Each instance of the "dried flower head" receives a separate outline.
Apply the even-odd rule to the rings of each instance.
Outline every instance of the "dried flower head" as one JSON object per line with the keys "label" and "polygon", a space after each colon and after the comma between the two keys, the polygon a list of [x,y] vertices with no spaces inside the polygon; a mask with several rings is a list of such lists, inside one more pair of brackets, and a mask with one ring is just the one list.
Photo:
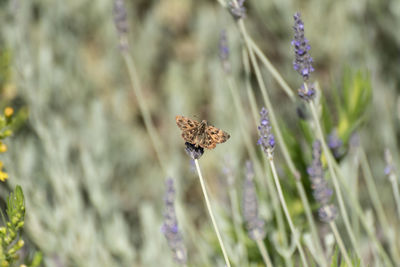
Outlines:
{"label": "dried flower head", "polygon": [[184,245],[182,237],[179,231],[178,226],[174,204],[175,195],[175,191],[173,181],[174,179],[168,178],[166,182],[166,186],[167,188],[164,201],[165,201],[165,205],[164,222],[161,229],[167,240],[169,246],[173,252],[175,261],[181,264],[186,264],[187,260],[187,253],[185,245]]}
{"label": "dried flower head", "polygon": [[125,7],[124,0],[114,0],[114,6],[113,11],[114,17],[114,21],[117,31],[119,38],[119,47],[122,51],[127,50],[128,46],[128,38],[127,40],[128,26],[127,15]]}
{"label": "dried flower head", "polygon": [[258,141],[258,145],[260,145],[265,153],[269,156],[272,156],[275,145],[275,140],[274,136],[272,132],[272,128],[270,122],[268,114],[268,111],[263,107],[260,112],[260,116],[261,116],[260,120],[260,124],[258,127],[260,137]]}
{"label": "dried flower head", "polygon": [[237,20],[245,17],[246,13],[246,9],[243,5],[245,1],[246,0],[231,0],[229,3],[229,8],[230,12],[235,19]]}
{"label": "dried flower head", "polygon": [[254,174],[252,163],[248,160],[246,163],[246,175],[244,184],[243,199],[243,215],[250,238],[254,240],[261,240],[265,238],[266,233],[264,227],[265,222],[259,217],[258,210],[258,204],[256,192],[253,180]]}
{"label": "dried flower head", "polygon": [[201,146],[197,147],[193,144],[186,142],[185,143],[186,147],[185,150],[186,152],[193,160],[198,159],[204,154],[204,150]]}
{"label": "dried flower head", "polygon": [[302,76],[304,81],[308,80],[309,76],[314,70],[313,65],[312,67],[313,60],[309,53],[310,48],[309,41],[305,38],[304,31],[304,24],[301,18],[300,12],[299,13],[294,14],[294,27],[293,25],[294,33],[294,38],[292,44],[294,47],[295,55],[295,59],[293,63],[294,69]]}
{"label": "dried flower head", "polygon": [[313,195],[317,202],[321,203],[321,207],[319,210],[319,216],[322,221],[327,222],[331,221],[335,218],[336,214],[336,208],[332,205],[329,204],[331,198],[333,193],[332,189],[330,189],[327,182],[324,178],[324,173],[321,161],[321,144],[319,141],[315,141],[313,145],[313,149],[312,156],[313,159],[312,164],[307,170],[312,184]]}

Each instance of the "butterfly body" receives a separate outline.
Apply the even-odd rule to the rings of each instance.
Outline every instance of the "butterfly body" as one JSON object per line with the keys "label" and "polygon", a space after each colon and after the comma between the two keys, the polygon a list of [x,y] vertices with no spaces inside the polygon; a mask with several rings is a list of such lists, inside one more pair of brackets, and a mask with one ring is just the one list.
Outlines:
{"label": "butterfly body", "polygon": [[213,126],[209,125],[205,119],[200,122],[196,121],[183,116],[176,116],[176,122],[178,126],[182,131],[182,136],[185,141],[196,146],[196,147],[200,147],[204,148],[211,149],[215,148],[216,144],[222,143],[229,139],[230,135],[227,133]]}

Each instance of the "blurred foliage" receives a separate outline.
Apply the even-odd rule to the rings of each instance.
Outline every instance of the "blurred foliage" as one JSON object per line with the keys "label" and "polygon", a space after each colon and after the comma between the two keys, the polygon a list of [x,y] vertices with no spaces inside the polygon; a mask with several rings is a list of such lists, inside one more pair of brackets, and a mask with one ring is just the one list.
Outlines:
{"label": "blurred foliage", "polygon": [[7,210],[6,208],[7,220],[5,217],[3,212],[1,212],[4,226],[0,227],[0,266],[5,267],[10,266],[23,266],[36,267],[40,265],[42,256],[41,253],[35,253],[31,262],[20,265],[21,263],[20,255],[20,251],[25,243],[21,238],[21,232],[25,222],[25,205],[23,192],[21,186],[16,186],[15,190],[11,192],[7,200]]}

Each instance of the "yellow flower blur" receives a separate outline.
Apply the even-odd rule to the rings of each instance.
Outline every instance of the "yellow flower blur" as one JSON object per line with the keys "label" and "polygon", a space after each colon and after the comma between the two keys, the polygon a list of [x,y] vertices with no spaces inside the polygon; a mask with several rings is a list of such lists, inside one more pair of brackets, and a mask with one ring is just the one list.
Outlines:
{"label": "yellow flower blur", "polygon": [[7,178],[8,180],[8,175],[7,173],[2,171],[3,165],[3,163],[4,162],[0,161],[0,181],[4,182]]}
{"label": "yellow flower blur", "polygon": [[11,117],[13,115],[14,111],[15,110],[11,107],[6,107],[4,111],[4,115],[7,117]]}

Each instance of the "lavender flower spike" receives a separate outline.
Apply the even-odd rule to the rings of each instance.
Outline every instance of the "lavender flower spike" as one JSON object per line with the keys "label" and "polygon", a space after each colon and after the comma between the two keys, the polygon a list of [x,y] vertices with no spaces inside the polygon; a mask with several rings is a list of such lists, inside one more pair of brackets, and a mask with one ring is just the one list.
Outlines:
{"label": "lavender flower spike", "polygon": [[183,242],[182,237],[179,231],[178,226],[175,209],[174,207],[175,191],[173,183],[173,179],[168,178],[166,182],[166,186],[167,188],[165,196],[165,205],[164,222],[161,229],[167,240],[168,244],[172,251],[174,255],[174,260],[178,263],[183,264],[181,265],[186,265],[187,259],[187,253],[186,248]]}
{"label": "lavender flower spike", "polygon": [[243,212],[244,220],[246,223],[246,227],[248,231],[250,238],[254,240],[261,240],[265,238],[266,233],[264,227],[265,222],[259,217],[258,210],[258,203],[254,183],[253,181],[254,175],[253,167],[251,162],[247,160],[246,165],[247,170],[244,184],[243,199]]}
{"label": "lavender flower spike", "polygon": [[324,178],[324,173],[321,161],[321,144],[319,141],[315,141],[313,145],[313,152],[312,154],[313,158],[312,165],[308,167],[307,171],[310,177],[311,183],[312,183],[313,195],[317,202],[321,203],[321,207],[319,210],[319,216],[322,222],[329,222],[334,220],[337,214],[336,206],[329,204],[333,191],[329,187],[327,182]]}
{"label": "lavender flower spike", "polygon": [[293,27],[294,31],[294,39],[291,44],[294,46],[295,56],[295,60],[293,63],[294,69],[302,76],[304,81],[308,81],[309,75],[315,70],[312,66],[313,60],[309,53],[310,48],[309,41],[305,38],[304,31],[304,24],[300,17],[300,13],[296,13],[294,16],[295,23]]}
{"label": "lavender flower spike", "polygon": [[263,150],[267,155],[272,157],[274,148],[275,146],[275,140],[274,136],[272,132],[272,128],[270,122],[268,114],[268,111],[263,107],[261,110],[260,114],[261,118],[260,120],[260,124],[258,127],[260,137],[257,144],[261,146]]}

